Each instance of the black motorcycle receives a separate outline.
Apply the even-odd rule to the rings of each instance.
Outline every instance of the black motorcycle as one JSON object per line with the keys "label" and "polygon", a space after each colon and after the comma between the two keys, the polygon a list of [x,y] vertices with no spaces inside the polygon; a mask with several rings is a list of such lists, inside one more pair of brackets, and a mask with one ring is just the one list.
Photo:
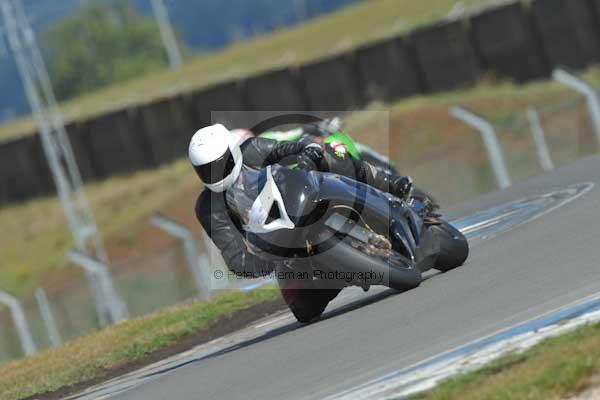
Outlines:
{"label": "black motorcycle", "polygon": [[469,247],[466,238],[456,229],[435,212],[435,208],[427,199],[417,198],[401,199],[344,176],[316,171],[307,171],[274,165],[258,170],[244,167],[236,184],[227,191],[227,202],[245,235],[251,250],[265,260],[277,260],[276,276],[287,303],[299,322],[311,322],[320,316],[329,302],[346,286],[359,286],[366,290],[373,285],[382,285],[401,291],[413,289],[422,282],[422,273],[432,268],[447,271],[463,264],[468,257]]}

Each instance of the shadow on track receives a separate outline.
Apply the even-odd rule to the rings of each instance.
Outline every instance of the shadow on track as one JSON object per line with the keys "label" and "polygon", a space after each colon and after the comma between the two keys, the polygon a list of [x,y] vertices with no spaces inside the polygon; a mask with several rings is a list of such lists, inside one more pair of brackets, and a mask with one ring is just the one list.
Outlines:
{"label": "shadow on track", "polygon": [[[358,299],[347,304],[325,313],[323,315],[320,319],[314,322],[313,324],[336,317],[361,308],[378,302],[392,296],[402,294],[403,292],[392,289],[387,289],[387,290],[365,298]],[[423,282],[424,282],[443,273],[439,271],[436,271],[423,277]],[[413,290],[418,290],[418,288],[414,288]]]}
{"label": "shadow on track", "polygon": [[[273,329],[255,338],[249,339],[210,354],[200,357],[181,361],[181,362],[164,369],[144,375],[141,379],[155,377],[191,364],[221,356],[237,350],[245,348],[271,339],[299,329],[303,329],[320,323],[320,322],[335,318],[366,306],[376,303],[385,299],[403,293],[392,289],[388,289],[384,291],[367,297],[357,299],[340,307],[325,313],[320,319],[310,324],[302,324],[298,322],[293,322],[278,328]],[[425,281],[440,274],[441,273],[434,273],[424,277],[423,281]]]}

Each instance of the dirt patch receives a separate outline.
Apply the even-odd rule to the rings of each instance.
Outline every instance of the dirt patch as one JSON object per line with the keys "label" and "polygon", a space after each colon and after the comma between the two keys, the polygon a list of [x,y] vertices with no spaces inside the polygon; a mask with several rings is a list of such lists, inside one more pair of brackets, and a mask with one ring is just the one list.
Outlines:
{"label": "dirt patch", "polygon": [[283,300],[279,299],[268,301],[254,305],[248,308],[222,317],[210,327],[184,338],[178,343],[152,353],[132,362],[104,371],[96,378],[51,392],[30,396],[24,400],[60,400],[67,396],[72,395],[111,379],[118,377],[167,358],[191,349],[197,346],[247,327],[255,321],[287,308]]}
{"label": "dirt patch", "polygon": [[578,393],[574,395],[567,398],[567,400],[596,400],[600,398],[600,375],[594,375],[585,382],[579,389]]}

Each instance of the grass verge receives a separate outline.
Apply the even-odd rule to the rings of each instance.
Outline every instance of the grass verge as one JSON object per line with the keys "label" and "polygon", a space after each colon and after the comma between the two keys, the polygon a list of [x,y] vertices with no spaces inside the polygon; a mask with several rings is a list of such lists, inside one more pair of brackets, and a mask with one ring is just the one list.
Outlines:
{"label": "grass verge", "polygon": [[[284,29],[238,43],[218,52],[200,55],[188,59],[179,71],[162,70],[127,82],[116,84],[62,103],[60,107],[67,121],[78,120],[136,104],[145,103],[157,98],[168,96],[216,83],[249,75],[288,65],[296,65],[383,38],[401,33],[423,24],[440,18],[447,14],[457,2],[456,0],[370,0],[346,7],[336,12],[316,18],[304,24]],[[36,128],[33,119],[27,116],[0,126],[0,140],[34,132]],[[461,0],[464,6],[482,3],[487,0]]]}
{"label": "grass verge", "polygon": [[[4,400],[16,400],[36,396],[36,398],[55,398],[98,381],[122,374],[127,371],[153,361],[184,350],[181,343],[189,348],[223,334],[227,333],[227,329],[211,336],[211,331],[223,321],[228,322],[229,332],[243,327],[235,319],[236,315],[255,306],[274,302],[276,308],[283,307],[283,302],[278,302],[279,292],[275,286],[247,293],[227,293],[206,302],[197,302],[170,308],[149,316],[128,321],[112,326],[93,334],[78,339],[59,347],[39,353],[35,356],[11,362],[0,367],[0,397]],[[245,324],[252,316],[246,316]],[[55,392],[52,396],[42,394]]]}
{"label": "grass verge", "polygon": [[452,399],[471,400],[519,400],[523,399],[534,400],[563,399],[579,393],[594,385],[594,377],[600,374],[600,324],[581,327],[570,333],[549,339],[520,354],[510,354],[477,371],[471,372],[449,379],[431,391],[415,396],[412,400],[448,400]]}

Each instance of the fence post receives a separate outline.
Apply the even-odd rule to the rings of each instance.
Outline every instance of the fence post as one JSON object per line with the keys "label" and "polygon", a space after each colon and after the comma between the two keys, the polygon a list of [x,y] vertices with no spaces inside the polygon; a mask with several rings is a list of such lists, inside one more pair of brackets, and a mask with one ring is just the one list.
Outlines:
{"label": "fence post", "polygon": [[600,145],[600,100],[598,96],[598,93],[592,85],[581,78],[562,69],[555,69],[553,72],[553,78],[557,81],[571,88],[586,97],[588,108],[590,112],[596,136]]}
{"label": "fence post", "polygon": [[[0,346],[0,362],[7,361],[11,359],[11,357],[7,354],[5,345],[7,344],[3,343]],[[0,338],[4,338],[5,336],[2,330],[4,326],[0,325]]]}
{"label": "fence post", "polygon": [[99,325],[102,327],[106,326],[110,324],[110,319],[107,314],[107,312],[103,298],[103,295],[100,286],[94,273],[86,269],[85,271],[86,279],[88,282],[92,295],[98,319]]}
{"label": "fence post", "polygon": [[188,266],[194,279],[198,294],[201,299],[208,299],[209,293],[211,278],[205,265],[200,266],[200,258],[195,236],[186,226],[161,214],[157,214],[151,217],[151,223],[157,227],[174,236],[181,240],[183,244]]}
{"label": "fence post", "polygon": [[0,289],[0,303],[2,303],[9,307],[11,312],[14,323],[25,355],[29,356],[35,354],[37,350],[33,337],[22,306],[18,299],[5,291]]}
{"label": "fence post", "polygon": [[43,288],[38,288],[35,293],[36,300],[44,323],[47,331],[50,342],[53,346],[58,346],[62,343],[62,339],[57,326],[56,321],[53,315],[46,292]]}
{"label": "fence post", "polygon": [[511,181],[503,154],[493,125],[482,117],[461,106],[453,106],[450,113],[456,118],[477,129],[480,133],[485,144],[498,186],[503,189],[511,186]]}
{"label": "fence post", "polygon": [[527,111],[527,115],[531,131],[535,144],[539,162],[543,170],[547,172],[553,170],[554,166],[547,143],[545,137],[538,111],[533,107],[529,107]]}
{"label": "fence post", "polygon": [[73,249],[69,255],[71,261],[88,271],[96,277],[101,294],[102,307],[110,317],[112,323],[116,323],[127,319],[128,313],[125,303],[119,295],[115,287],[111,276],[109,267],[100,261],[88,255]]}

